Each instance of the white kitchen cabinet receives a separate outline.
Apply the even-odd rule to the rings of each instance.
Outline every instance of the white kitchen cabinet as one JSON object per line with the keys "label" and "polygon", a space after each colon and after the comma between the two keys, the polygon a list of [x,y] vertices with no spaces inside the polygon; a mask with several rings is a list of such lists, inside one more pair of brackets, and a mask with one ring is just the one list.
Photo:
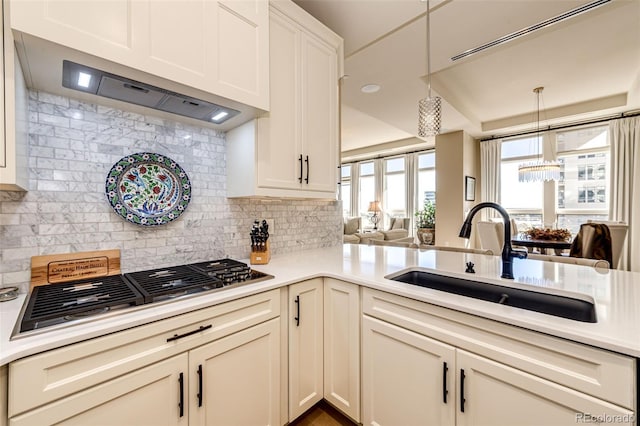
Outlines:
{"label": "white kitchen cabinet", "polygon": [[588,421],[588,416],[604,416],[614,423],[628,423],[637,410],[633,389],[637,373],[634,359],[621,355],[506,325],[375,290],[363,289],[363,347],[362,354],[363,376],[363,424],[408,424],[506,425],[571,425]]}
{"label": "white kitchen cabinet", "polygon": [[276,318],[266,322],[192,350],[189,354],[190,390],[190,423],[200,425],[235,425],[239,426],[276,425],[280,423],[280,319]]}
{"label": "white kitchen cabinet", "polygon": [[227,133],[228,161],[227,193],[229,197],[262,196],[336,199],[339,166],[338,87],[342,64],[342,39],[321,24],[292,2],[288,0],[270,2],[270,79],[271,106],[268,113]]}
{"label": "white kitchen cabinet", "polygon": [[435,425],[446,426],[455,424],[455,348],[405,329],[365,316],[363,320],[363,424],[372,425]]}
{"label": "white kitchen cabinet", "polygon": [[[456,391],[457,425],[464,426],[564,425],[568,426],[584,423],[594,423],[589,416],[608,418],[607,424],[633,424],[634,411],[626,409],[524,372],[462,350],[457,350]],[[464,372],[464,386],[461,376]],[[462,403],[464,397],[464,412]]]}
{"label": "white kitchen cabinet", "polygon": [[2,29],[4,53],[0,59],[0,68],[3,72],[2,84],[0,84],[0,128],[2,131],[0,137],[0,190],[19,191],[28,189],[28,124],[28,94],[22,70],[15,51],[12,32],[8,24],[8,11],[9,1],[3,0],[4,13],[0,22]]}
{"label": "white kitchen cabinet", "polygon": [[10,419],[10,426],[74,425],[80,426],[91,425],[189,425],[187,403],[189,379],[188,374],[188,354],[182,354],[151,365],[105,383],[92,387],[40,408],[32,410]]}
{"label": "white kitchen cabinet", "polygon": [[320,277],[298,283],[289,286],[289,385],[289,421],[292,421],[323,398],[323,281]]}
{"label": "white kitchen cabinet", "polygon": [[324,282],[324,399],[347,415],[356,422],[360,424],[360,294],[358,285],[325,277]]}
{"label": "white kitchen cabinet", "polygon": [[119,64],[265,110],[269,109],[269,79],[268,0],[157,1],[144,0],[82,1],[60,0],[11,0],[11,26],[14,30]]}
{"label": "white kitchen cabinet", "polygon": [[[188,416],[190,425],[211,424],[280,424],[280,297],[280,290],[275,289],[116,333],[70,345],[15,361],[9,365],[9,399],[8,416],[11,424],[48,424],[50,418],[75,424],[182,424]],[[102,420],[103,410],[117,411],[114,423]],[[138,416],[142,412],[138,406],[152,412],[150,420]],[[147,398],[156,398],[151,406],[137,400]],[[177,408],[180,400],[184,401],[182,416]],[[198,402],[198,393],[202,396],[202,407]],[[201,377],[204,393],[199,392]],[[87,406],[93,407],[89,412],[83,413]],[[183,387],[178,385],[182,376]]]}

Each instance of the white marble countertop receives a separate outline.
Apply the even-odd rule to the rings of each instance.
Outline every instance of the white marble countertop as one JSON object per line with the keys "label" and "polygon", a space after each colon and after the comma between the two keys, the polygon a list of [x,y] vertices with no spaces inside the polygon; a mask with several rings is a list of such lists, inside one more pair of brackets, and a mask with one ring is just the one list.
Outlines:
{"label": "white marble countertop", "polygon": [[[498,256],[493,256],[393,247],[346,244],[334,247],[273,256],[268,265],[255,265],[254,269],[274,275],[274,279],[166,303],[141,306],[102,318],[56,329],[45,329],[40,332],[10,340],[11,334],[27,295],[23,295],[12,301],[0,303],[0,366],[22,357],[94,337],[159,320],[216,304],[316,277],[331,277],[498,321],[628,355],[640,358],[640,273],[597,269],[569,264],[531,260],[514,260],[514,280],[500,279],[501,261]],[[470,298],[385,279],[384,276],[416,266],[442,274],[503,285],[548,292],[574,294],[581,298],[592,298],[596,305],[597,323],[586,323]],[[465,265],[469,260],[475,264],[476,275],[465,274]]]}

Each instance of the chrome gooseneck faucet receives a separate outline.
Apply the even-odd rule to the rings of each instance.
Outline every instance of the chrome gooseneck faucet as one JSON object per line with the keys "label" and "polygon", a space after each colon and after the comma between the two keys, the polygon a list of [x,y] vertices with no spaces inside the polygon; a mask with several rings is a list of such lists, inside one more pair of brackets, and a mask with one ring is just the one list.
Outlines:
{"label": "chrome gooseneck faucet", "polygon": [[496,203],[490,202],[483,202],[472,207],[463,224],[459,234],[460,238],[469,238],[471,234],[472,224],[472,219],[478,211],[484,208],[492,208],[499,212],[503,218],[504,222],[504,242],[502,252],[502,271],[501,278],[514,279],[512,263],[512,258],[515,257],[523,259],[527,257],[527,250],[513,249],[511,243],[511,223],[509,215],[503,207]]}

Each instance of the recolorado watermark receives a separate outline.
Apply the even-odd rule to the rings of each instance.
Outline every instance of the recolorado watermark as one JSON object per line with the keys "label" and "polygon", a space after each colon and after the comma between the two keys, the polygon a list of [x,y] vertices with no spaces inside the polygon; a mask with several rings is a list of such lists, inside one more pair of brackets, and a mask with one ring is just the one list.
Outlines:
{"label": "recolorado watermark", "polygon": [[631,424],[635,422],[635,414],[604,414],[596,415],[589,413],[576,413],[576,423],[604,424]]}

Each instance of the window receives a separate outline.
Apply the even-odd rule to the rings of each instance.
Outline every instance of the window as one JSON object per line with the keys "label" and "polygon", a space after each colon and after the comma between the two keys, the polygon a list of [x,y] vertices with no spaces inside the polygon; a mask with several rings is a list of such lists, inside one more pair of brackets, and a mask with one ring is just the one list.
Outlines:
{"label": "window", "polygon": [[421,210],[425,200],[428,200],[435,204],[436,184],[435,159],[435,152],[431,152],[418,155],[418,186],[417,197],[415,201],[416,207],[414,210]]}
{"label": "window", "polygon": [[542,226],[543,210],[543,184],[539,182],[518,182],[518,167],[521,163],[538,160],[542,149],[542,140],[535,136],[508,140],[502,143],[501,152],[501,190],[500,199],[501,204],[519,224],[521,228],[536,226]]}
{"label": "window", "polygon": [[[435,151],[424,151],[422,152],[391,156],[342,164],[342,189],[343,215],[348,216],[361,216],[363,220],[363,227],[372,227],[369,217],[368,207],[370,202],[376,200],[380,201],[384,222],[378,223],[379,228],[386,229],[389,225],[388,219],[392,217],[403,217],[412,218],[415,211],[421,209],[425,198],[435,202]],[[414,195],[408,195],[408,188],[415,188]]]}
{"label": "window", "polygon": [[351,183],[351,173],[352,167],[349,163],[341,166],[341,197],[343,212],[343,217],[348,217],[352,216],[351,207],[351,192],[352,188]]}
{"label": "window", "polygon": [[359,187],[359,200],[358,204],[359,210],[359,214],[364,217],[368,217],[368,207],[370,202],[375,200],[375,169],[373,161],[359,163],[360,170]]}
{"label": "window", "polygon": [[[501,173],[501,203],[515,220],[525,228],[529,226],[553,226],[567,228],[574,234],[579,230],[579,225],[589,220],[606,220],[608,216],[609,196],[609,155],[608,129],[606,125],[586,127],[546,133],[542,141],[535,136],[506,140],[502,144]],[[524,162],[553,158],[546,150],[555,145],[557,151],[556,159],[562,165],[559,182],[547,182],[522,183],[518,181],[518,165]]]}
{"label": "window", "polygon": [[607,126],[595,126],[559,132],[556,135],[557,141],[558,159],[562,162],[564,170],[564,178],[562,182],[562,192],[558,190],[556,206],[557,220],[558,227],[566,227],[573,233],[578,232],[580,224],[585,222],[589,219],[598,220],[604,220],[608,219],[609,197],[608,191],[610,178],[609,159],[610,155]]}
{"label": "window", "polygon": [[386,214],[385,216],[392,217],[406,217],[406,186],[405,157],[399,157],[384,159],[384,194],[382,204]]}

